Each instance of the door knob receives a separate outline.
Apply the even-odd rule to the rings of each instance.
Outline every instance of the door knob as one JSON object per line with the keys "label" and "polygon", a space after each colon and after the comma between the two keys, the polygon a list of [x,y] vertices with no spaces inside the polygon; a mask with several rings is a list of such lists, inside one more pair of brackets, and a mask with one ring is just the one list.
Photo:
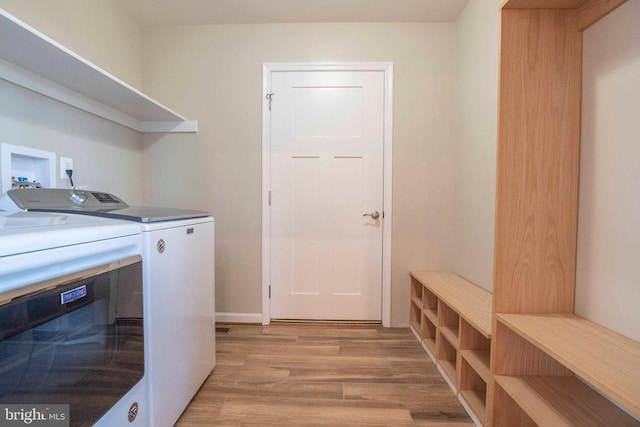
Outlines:
{"label": "door knob", "polygon": [[378,211],[374,211],[371,213],[363,214],[363,218],[365,216],[369,216],[374,220],[376,220],[380,218],[380,213]]}

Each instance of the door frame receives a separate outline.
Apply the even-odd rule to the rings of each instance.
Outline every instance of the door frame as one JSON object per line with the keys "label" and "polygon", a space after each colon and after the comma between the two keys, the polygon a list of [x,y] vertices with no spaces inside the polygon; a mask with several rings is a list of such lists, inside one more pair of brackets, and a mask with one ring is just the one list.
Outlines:
{"label": "door frame", "polygon": [[270,93],[271,73],[305,71],[380,71],[384,73],[383,162],[383,236],[381,321],[384,327],[390,327],[391,311],[391,252],[392,230],[392,154],[393,132],[393,62],[340,62],[330,63],[319,62],[315,63],[263,63],[262,70],[262,325],[269,325],[271,318],[270,281],[271,253],[270,249],[271,245],[269,192],[271,187],[270,177],[271,173],[270,156],[271,150],[269,102],[265,96]]}

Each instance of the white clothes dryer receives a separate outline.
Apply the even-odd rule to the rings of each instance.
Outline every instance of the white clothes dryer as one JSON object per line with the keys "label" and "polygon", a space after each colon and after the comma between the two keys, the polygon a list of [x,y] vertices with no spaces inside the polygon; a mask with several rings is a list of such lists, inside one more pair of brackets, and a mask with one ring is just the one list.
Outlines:
{"label": "white clothes dryer", "polygon": [[149,290],[148,319],[146,323],[150,424],[155,427],[173,426],[215,366],[215,324],[214,219],[206,212],[190,210],[148,207],[131,207],[114,194],[95,191],[78,191],[59,189],[24,189],[8,191],[7,195],[19,208],[31,211],[64,212],[130,221],[138,225],[143,237],[143,271],[145,284]]}
{"label": "white clothes dryer", "polygon": [[127,425],[143,427],[148,425],[148,401],[145,371],[144,328],[144,290],[142,280],[142,240],[139,227],[129,222],[65,214],[2,211],[0,219],[0,404],[16,405],[26,411],[38,404],[46,406],[38,410],[46,411],[48,405],[69,405],[70,425],[95,425],[101,427]]}

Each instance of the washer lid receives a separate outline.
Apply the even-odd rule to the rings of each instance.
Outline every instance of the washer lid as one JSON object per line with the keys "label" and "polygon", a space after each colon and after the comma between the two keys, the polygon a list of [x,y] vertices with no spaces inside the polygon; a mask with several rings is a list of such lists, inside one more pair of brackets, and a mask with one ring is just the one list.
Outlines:
{"label": "washer lid", "polygon": [[167,208],[147,207],[131,207],[119,198],[109,193],[90,190],[77,191],[61,189],[17,189],[8,191],[5,197],[9,197],[18,208],[30,211],[71,213],[88,215],[147,223],[209,217],[208,213],[203,211]]}
{"label": "washer lid", "polygon": [[201,211],[166,208],[146,207],[130,207],[121,209],[67,209],[57,208],[47,209],[43,208],[29,209],[33,212],[56,212],[85,215],[146,223],[150,223],[208,217],[209,213]]}
{"label": "washer lid", "polygon": [[40,212],[19,212],[8,215],[0,215],[0,257],[48,249],[122,237],[141,233],[140,226],[130,222],[91,217],[87,216]]}
{"label": "washer lid", "polygon": [[3,201],[2,205],[6,210],[9,202],[5,199],[10,199],[14,205],[23,210],[52,210],[56,209],[75,210],[85,210],[108,209],[124,208],[129,206],[123,200],[112,194],[90,190],[51,189],[47,188],[27,188],[23,189],[14,189],[10,190],[2,197]]}

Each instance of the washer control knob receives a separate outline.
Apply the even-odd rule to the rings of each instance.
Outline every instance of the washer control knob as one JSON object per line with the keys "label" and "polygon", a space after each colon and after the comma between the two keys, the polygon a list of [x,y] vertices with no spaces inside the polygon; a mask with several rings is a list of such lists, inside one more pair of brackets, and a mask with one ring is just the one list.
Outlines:
{"label": "washer control knob", "polygon": [[87,199],[87,196],[83,193],[73,191],[70,196],[71,201],[73,201],[75,203],[80,204],[84,203]]}

